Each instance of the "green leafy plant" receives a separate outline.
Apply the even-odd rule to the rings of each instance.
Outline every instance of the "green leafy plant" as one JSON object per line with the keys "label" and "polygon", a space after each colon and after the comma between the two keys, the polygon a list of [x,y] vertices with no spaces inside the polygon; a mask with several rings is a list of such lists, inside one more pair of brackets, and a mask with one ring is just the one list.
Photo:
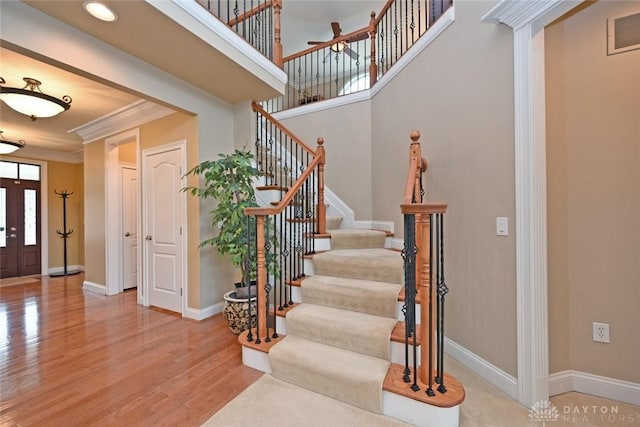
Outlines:
{"label": "green leafy plant", "polygon": [[[187,187],[183,190],[204,199],[211,198],[216,201],[216,206],[210,211],[211,217],[211,227],[218,232],[214,237],[202,241],[198,247],[213,246],[220,255],[229,255],[232,264],[241,270],[243,280],[241,286],[246,286],[247,282],[256,280],[256,258],[254,250],[249,253],[256,240],[256,224],[255,217],[244,215],[245,208],[258,206],[256,200],[253,184],[255,179],[261,176],[261,172],[253,165],[254,156],[251,152],[237,149],[231,154],[219,154],[219,158],[214,161],[204,161],[189,171],[187,175],[201,176],[205,180],[202,187]],[[278,267],[275,262],[275,255],[271,254],[267,260],[267,268],[270,275],[279,277]],[[272,222],[268,220],[267,225],[273,230]]]}

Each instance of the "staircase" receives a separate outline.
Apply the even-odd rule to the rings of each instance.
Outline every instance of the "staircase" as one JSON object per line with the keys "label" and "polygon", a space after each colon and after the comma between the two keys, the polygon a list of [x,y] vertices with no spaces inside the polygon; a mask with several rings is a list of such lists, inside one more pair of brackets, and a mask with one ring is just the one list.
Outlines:
{"label": "staircase", "polygon": [[[448,290],[444,282],[443,216],[445,205],[422,204],[422,176],[426,163],[420,153],[417,132],[412,138],[409,173],[402,208],[405,215],[405,248],[402,252],[388,249],[388,232],[375,230],[351,230],[340,228],[340,218],[328,216],[324,196],[324,150],[321,138],[316,151],[306,146],[254,103],[254,110],[258,114],[257,159],[267,182],[257,190],[270,193],[262,207],[246,209],[247,214],[256,216],[257,236],[253,253],[258,259],[258,287],[257,318],[248,331],[238,336],[243,348],[243,363],[272,375],[276,379],[298,388],[312,391],[372,413],[389,417],[415,425],[436,426],[458,426],[460,404],[464,398],[464,389],[458,381],[444,372],[444,297]],[[268,278],[266,262],[280,262],[279,274]]]}
{"label": "staircase", "polygon": [[[310,390],[374,413],[388,416],[415,425],[450,426],[458,425],[458,406],[464,398],[464,389],[454,378],[447,378],[447,394],[436,393],[428,405],[405,394],[427,395],[423,391],[407,393],[399,390],[392,374],[404,371],[404,324],[402,320],[403,262],[401,253],[384,247],[387,235],[384,231],[335,229],[327,231],[331,236],[331,250],[313,255],[307,270],[310,276],[299,282],[299,292],[294,292],[294,305],[288,310],[278,313],[278,336],[267,349],[246,340],[246,334],[240,335],[244,364],[271,374],[275,378],[305,389]],[[406,389],[402,381],[399,387]]]}

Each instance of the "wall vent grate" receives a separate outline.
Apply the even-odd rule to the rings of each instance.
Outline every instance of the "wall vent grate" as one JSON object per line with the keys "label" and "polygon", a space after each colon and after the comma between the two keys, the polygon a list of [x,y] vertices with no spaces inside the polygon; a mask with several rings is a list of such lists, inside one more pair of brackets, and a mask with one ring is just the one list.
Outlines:
{"label": "wall vent grate", "polygon": [[607,35],[608,39],[608,55],[612,55],[637,49],[640,49],[640,12],[634,14],[618,17],[608,19]]}

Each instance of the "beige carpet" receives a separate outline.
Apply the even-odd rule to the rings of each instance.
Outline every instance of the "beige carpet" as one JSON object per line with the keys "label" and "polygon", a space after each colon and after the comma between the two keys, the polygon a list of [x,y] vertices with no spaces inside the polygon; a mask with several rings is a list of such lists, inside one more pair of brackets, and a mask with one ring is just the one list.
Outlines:
{"label": "beige carpet", "polygon": [[203,424],[204,427],[323,427],[327,426],[340,427],[400,427],[409,425],[396,420],[369,412],[305,389],[300,388],[285,382],[276,379],[266,373],[257,381]]}
{"label": "beige carpet", "polygon": [[[274,379],[269,375],[265,375],[214,415],[204,426],[245,427],[253,426],[268,427],[373,426],[406,426],[407,424],[358,409],[316,393],[301,389]],[[454,359],[447,356],[445,360],[445,369],[462,382],[465,387],[466,397],[460,408],[460,427],[542,427],[542,422],[531,421],[529,417],[530,411]],[[551,397],[551,401],[558,411],[558,419],[553,422],[547,422],[545,427],[640,427],[640,407],[574,392]],[[604,419],[599,412],[603,407],[610,412],[612,407],[617,412],[613,419],[609,413]],[[593,413],[593,406],[599,408]]]}
{"label": "beige carpet", "polygon": [[403,263],[400,252],[379,248],[375,249],[357,249],[335,250],[317,254],[313,256],[314,274],[319,275],[367,280],[383,282],[403,284],[404,277],[403,272]]}

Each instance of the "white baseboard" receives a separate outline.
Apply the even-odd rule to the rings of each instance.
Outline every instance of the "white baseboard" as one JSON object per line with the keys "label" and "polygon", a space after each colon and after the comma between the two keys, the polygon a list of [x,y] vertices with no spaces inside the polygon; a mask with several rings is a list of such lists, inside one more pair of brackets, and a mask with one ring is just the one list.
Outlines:
{"label": "white baseboard", "polygon": [[516,378],[468,350],[445,336],[445,352],[452,357],[479,375],[485,380],[492,384],[515,400],[518,398],[518,386]]}
{"label": "white baseboard", "polygon": [[207,318],[215,315],[222,312],[224,307],[224,302],[219,302],[209,306],[202,309],[198,309],[190,307],[186,307],[183,317],[199,321],[203,320]]}
{"label": "white baseboard", "polygon": [[[64,266],[62,267],[52,267],[48,268],[48,273],[49,275],[53,274],[62,273],[64,272]],[[82,265],[70,265],[72,266],[67,266],[67,271],[84,271],[84,266]]]}
{"label": "white baseboard", "polygon": [[88,281],[85,280],[83,283],[83,290],[85,290],[96,293],[102,295],[107,295],[107,293],[106,286]]}
{"label": "white baseboard", "polygon": [[569,370],[549,375],[549,393],[551,396],[572,391],[589,394],[612,400],[640,406],[640,384],[596,375],[578,371]]}
{"label": "white baseboard", "polygon": [[353,221],[353,222],[351,227],[343,227],[343,228],[366,229],[372,229],[385,231],[394,232],[394,223],[390,221],[361,220]]}

